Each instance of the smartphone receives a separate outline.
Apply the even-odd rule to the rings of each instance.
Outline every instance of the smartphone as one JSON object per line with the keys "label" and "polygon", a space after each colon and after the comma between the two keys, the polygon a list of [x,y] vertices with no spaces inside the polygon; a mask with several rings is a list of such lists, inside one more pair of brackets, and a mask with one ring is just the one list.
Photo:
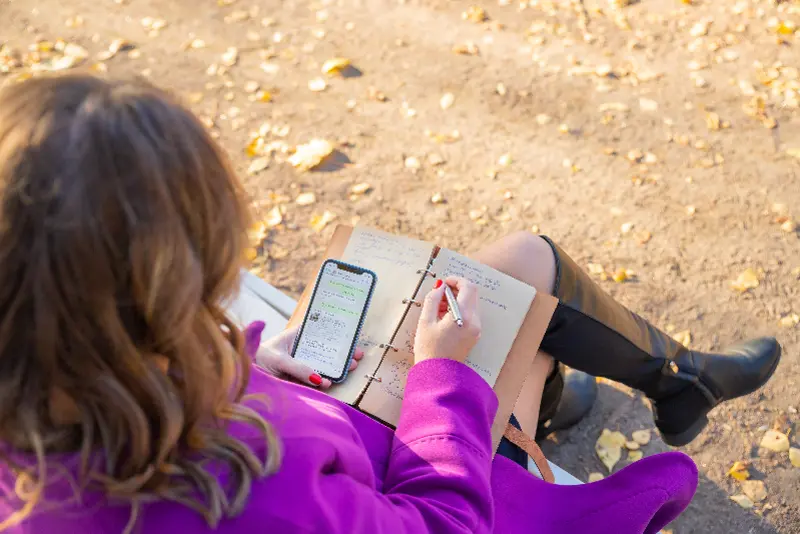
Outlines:
{"label": "smartphone", "polygon": [[329,258],[323,264],[318,275],[304,319],[292,351],[293,357],[309,365],[319,374],[335,383],[339,383],[345,379],[354,353],[359,335],[377,280],[376,274],[369,270]]}

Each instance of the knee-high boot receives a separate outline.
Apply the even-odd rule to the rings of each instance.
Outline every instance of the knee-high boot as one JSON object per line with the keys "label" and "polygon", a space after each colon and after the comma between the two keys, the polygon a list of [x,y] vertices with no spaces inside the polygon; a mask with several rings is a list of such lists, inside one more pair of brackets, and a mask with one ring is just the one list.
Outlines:
{"label": "knee-high boot", "polygon": [[688,349],[611,298],[552,241],[545,238],[554,250],[557,266],[556,294],[559,303],[540,347],[555,359],[573,368],[595,376],[602,376],[640,390],[652,401],[655,423],[666,443],[680,447],[693,440],[707,424],[707,413],[719,403],[751,393],[767,382],[778,365],[781,349],[776,339],[769,337],[755,339],[732,347],[720,353],[706,353]]}

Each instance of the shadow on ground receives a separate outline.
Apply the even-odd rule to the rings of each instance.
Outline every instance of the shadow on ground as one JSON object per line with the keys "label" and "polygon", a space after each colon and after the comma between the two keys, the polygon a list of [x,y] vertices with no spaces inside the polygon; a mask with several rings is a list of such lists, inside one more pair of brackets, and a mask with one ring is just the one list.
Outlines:
{"label": "shadow on ground", "polygon": [[[629,436],[634,430],[653,429],[653,440],[642,449],[646,456],[673,449],[661,441],[655,432],[651,414],[645,400],[638,394],[630,394],[607,383],[600,383],[597,401],[590,414],[574,428],[566,431],[558,432],[543,443],[542,448],[548,458],[580,479],[586,481],[590,472],[607,473],[605,468],[594,453],[594,445],[603,428],[618,430]],[[704,474],[700,464],[700,478],[697,492],[690,507],[669,528],[676,534],[700,533],[709,534],[779,534],[778,530],[752,511],[743,509],[729,499],[729,493]],[[624,458],[616,467],[615,471],[629,464]]]}

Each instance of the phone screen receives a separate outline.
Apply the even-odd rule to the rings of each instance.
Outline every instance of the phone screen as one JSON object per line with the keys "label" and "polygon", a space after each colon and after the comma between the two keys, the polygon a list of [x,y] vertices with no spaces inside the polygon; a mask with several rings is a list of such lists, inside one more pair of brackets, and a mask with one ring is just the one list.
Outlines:
{"label": "phone screen", "polygon": [[375,274],[353,266],[345,265],[329,259],[324,264],[317,281],[293,355],[297,359],[306,363],[321,375],[336,381],[342,380],[345,376],[364,314],[368,304],[375,281]]}

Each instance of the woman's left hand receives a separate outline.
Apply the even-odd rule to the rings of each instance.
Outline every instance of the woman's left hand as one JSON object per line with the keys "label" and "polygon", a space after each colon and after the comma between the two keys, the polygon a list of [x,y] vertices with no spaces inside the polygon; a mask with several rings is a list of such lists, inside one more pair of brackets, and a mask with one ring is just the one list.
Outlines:
{"label": "woman's left hand", "polygon": [[[332,384],[330,380],[323,378],[309,366],[291,357],[291,350],[299,330],[297,327],[286,330],[266,341],[261,344],[261,334],[265,325],[259,321],[248,325],[244,332],[247,352],[253,357],[257,365],[279,378],[290,378],[306,385],[323,389],[329,388]],[[363,356],[363,350],[357,348],[348,370],[353,371],[357,366],[359,361]]]}

